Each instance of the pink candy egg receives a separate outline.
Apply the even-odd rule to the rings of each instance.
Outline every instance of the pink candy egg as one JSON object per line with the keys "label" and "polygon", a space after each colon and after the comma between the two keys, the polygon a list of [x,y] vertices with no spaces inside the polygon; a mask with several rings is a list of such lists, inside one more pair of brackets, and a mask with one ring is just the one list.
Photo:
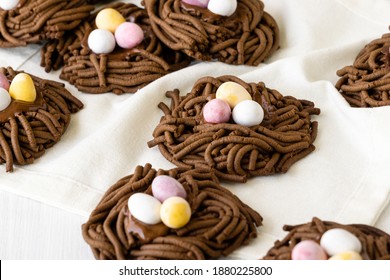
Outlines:
{"label": "pink candy egg", "polygon": [[10,84],[8,80],[4,74],[0,73],[0,88],[3,88],[8,91],[9,89]]}
{"label": "pink candy egg", "polygon": [[292,260],[327,260],[327,256],[324,250],[319,244],[314,241],[310,240],[305,240],[300,242],[296,245],[294,247],[291,254]]}
{"label": "pink candy egg", "polygon": [[208,101],[204,107],[203,110],[203,116],[205,121],[209,123],[225,123],[229,121],[231,116],[231,110],[229,104],[225,101],[221,99],[213,99],[209,101]]}
{"label": "pink candy egg", "polygon": [[203,8],[206,8],[208,4],[209,0],[182,0],[182,2],[187,3],[187,4]]}
{"label": "pink candy egg", "polygon": [[155,177],[155,178],[152,182],[152,190],[153,196],[159,200],[161,202],[165,201],[167,198],[175,196],[177,197],[186,198],[187,194],[184,188],[180,182],[173,178],[169,176],[165,175],[160,175]]}
{"label": "pink candy egg", "polygon": [[144,33],[140,26],[134,23],[130,22],[124,22],[117,27],[115,31],[115,38],[118,45],[123,48],[128,49],[134,48],[136,46],[142,42],[144,38]]}

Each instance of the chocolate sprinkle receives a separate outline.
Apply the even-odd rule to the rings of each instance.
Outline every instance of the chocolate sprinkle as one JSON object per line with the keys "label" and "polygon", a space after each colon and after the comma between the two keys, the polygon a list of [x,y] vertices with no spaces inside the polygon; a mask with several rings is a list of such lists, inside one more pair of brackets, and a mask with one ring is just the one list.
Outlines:
{"label": "chocolate sprinkle", "polygon": [[191,60],[188,56],[171,50],[164,46],[154,34],[151,29],[149,19],[145,10],[138,7],[135,5],[118,2],[103,8],[110,7],[117,10],[129,21],[137,23],[143,30],[145,34],[145,38],[143,42],[135,48],[128,50],[117,47],[111,54],[95,54],[89,48],[87,42],[90,32],[96,28],[95,21],[98,10],[86,20],[82,22],[78,29],[67,36],[58,40],[53,40],[46,44],[42,51],[42,55],[41,66],[45,67],[46,71],[59,68],[64,64],[60,78],[68,81],[77,87],[82,92],[99,94],[102,93],[112,92],[116,94],[133,93],[155,80],[171,72],[182,68],[188,65]]}
{"label": "chocolate sprinkle", "polygon": [[[44,154],[45,150],[51,147],[58,142],[68,127],[71,118],[71,114],[76,112],[83,108],[83,104],[69,92],[64,88],[64,84],[53,81],[42,79],[31,75],[37,92],[37,99],[35,103],[20,102],[12,100],[11,105],[0,113],[1,124],[0,127],[0,163],[6,163],[6,172],[13,172],[13,164],[22,165],[31,164],[35,159],[40,157]],[[10,81],[20,72],[15,71],[10,67],[6,68],[0,68],[0,72],[4,74]]]}
{"label": "chocolate sprinkle", "polygon": [[30,0],[20,0],[18,5],[15,9],[9,10],[4,10],[0,9],[0,48],[7,48],[20,46],[24,46],[30,43],[37,43],[47,39],[58,39],[62,37],[66,31],[72,30],[80,24],[82,20],[90,15],[90,12],[94,10],[94,6],[89,4],[84,0]]}
{"label": "chocolate sprinkle", "polygon": [[319,242],[323,233],[329,229],[340,228],[348,231],[355,235],[360,241],[362,245],[362,250],[361,254],[363,259],[374,260],[390,260],[390,235],[374,227],[361,224],[355,224],[345,225],[327,221],[323,221],[315,217],[311,222],[304,224],[292,226],[290,225],[286,225],[282,228],[289,233],[287,235],[282,241],[276,241],[274,245],[267,253],[263,259],[268,260],[290,260],[293,247],[300,242],[304,240],[312,240]]}
{"label": "chocolate sprinkle", "polygon": [[238,5],[235,13],[228,17],[220,16],[213,13],[207,9],[193,6],[186,4],[180,0],[144,0],[143,2],[150,17],[153,30],[162,42],[174,50],[181,51],[194,58],[200,60],[210,60],[215,59],[228,64],[243,64],[256,66],[262,62],[276,51],[279,47],[279,31],[277,23],[268,13],[264,11],[264,3],[258,0],[238,0]]}
{"label": "chocolate sprinkle", "polygon": [[[88,220],[82,227],[83,237],[90,246],[96,259],[214,259],[228,255],[235,250],[257,236],[256,227],[261,225],[262,217],[255,211],[243,203],[229,191],[221,186],[215,175],[206,169],[198,169],[186,170],[178,168],[167,171],[153,169],[149,163],[144,166],[137,166],[133,174],[121,179],[107,190],[100,202],[92,212]],[[154,178],[159,175],[168,175],[178,180],[183,186],[187,193],[187,198],[192,210],[192,215],[189,223],[184,227],[177,229],[169,229],[161,223],[156,225],[146,225],[132,217],[128,210],[127,203],[130,196],[135,193],[143,192],[151,195],[151,184]]]}
{"label": "chocolate sprinkle", "polygon": [[390,101],[389,97],[390,91],[390,56],[389,52],[390,44],[390,33],[386,33],[380,38],[374,40],[365,46],[357,56],[353,64],[354,65],[347,66],[337,71],[337,75],[341,77],[337,82],[335,86],[346,100],[352,107],[369,107],[390,106]]}
{"label": "chocolate sprinkle", "polygon": [[[312,102],[305,100],[299,100],[290,96],[283,96],[276,90],[267,88],[263,83],[247,83],[234,76],[222,76],[217,78],[205,77],[198,80],[191,91],[185,96],[180,96],[179,90],[168,91],[165,95],[171,99],[170,106],[160,102],[159,107],[165,114],[153,132],[154,139],[148,142],[149,147],[158,146],[163,156],[177,166],[187,168],[201,166],[213,169],[219,178],[239,182],[245,182],[248,177],[267,175],[277,173],[284,173],[297,161],[312,152],[315,148],[313,144],[317,134],[317,121],[311,121],[311,115],[318,115],[320,111]],[[251,95],[253,100],[259,103],[265,111],[264,121],[259,125],[248,127],[236,124],[232,120],[228,123],[214,124],[205,123],[202,111],[205,104],[211,99],[215,98],[216,89],[223,83],[228,81],[232,81],[242,85]]]}

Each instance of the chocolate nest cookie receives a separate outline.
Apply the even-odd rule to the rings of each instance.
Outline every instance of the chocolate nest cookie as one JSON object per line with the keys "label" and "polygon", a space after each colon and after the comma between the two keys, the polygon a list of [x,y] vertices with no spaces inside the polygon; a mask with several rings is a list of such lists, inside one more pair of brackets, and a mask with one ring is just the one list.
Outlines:
{"label": "chocolate nest cookie", "polygon": [[[187,168],[201,166],[213,169],[217,176],[222,179],[240,182],[245,182],[248,177],[267,175],[277,173],[285,173],[292,164],[312,152],[315,148],[313,144],[317,134],[318,123],[311,120],[311,115],[318,115],[320,111],[312,102],[305,100],[299,100],[290,96],[284,96],[277,91],[266,87],[263,82],[255,83],[247,83],[234,76],[222,76],[217,78],[205,77],[198,80],[186,96],[180,96],[179,90],[168,91],[165,95],[171,99],[171,106],[160,102],[159,107],[165,114],[153,132],[154,139],[148,142],[149,147],[158,146],[163,156],[177,166]],[[219,87],[226,82],[234,82],[245,88],[253,100],[259,104],[264,111],[264,120],[258,125],[254,125],[249,127],[237,124],[231,119],[225,123],[206,123],[203,116],[204,107],[207,102],[215,98]]]}
{"label": "chocolate nest cookie", "polygon": [[[107,190],[103,197],[82,228],[83,237],[90,246],[96,259],[214,259],[227,255],[257,236],[256,226],[260,226],[263,218],[252,209],[243,203],[228,190],[219,185],[218,179],[207,170],[197,169],[190,170],[174,169],[167,171],[153,169],[149,163],[144,166],[136,167],[134,174],[124,177]],[[189,222],[182,227],[174,229],[166,226],[162,222],[153,225],[144,223],[136,219],[129,211],[128,204],[129,198],[136,194],[153,194],[151,185],[154,179],[161,175],[167,175],[181,183],[187,195],[186,199],[190,206],[191,216]]]}
{"label": "chocolate nest cookie", "polygon": [[24,46],[30,43],[37,43],[46,39],[58,39],[62,37],[66,31],[73,30],[80,24],[82,20],[89,16],[94,9],[94,5],[88,4],[86,0],[38,0],[20,0],[18,4],[15,8],[8,10],[2,10],[0,7],[0,48],[6,48]]}
{"label": "chocolate nest cookie", "polygon": [[[331,241],[341,241],[340,238],[346,238],[345,231],[348,231],[347,235],[353,235],[352,239],[358,239],[358,247],[360,247],[360,252],[356,252],[363,260],[390,260],[390,235],[374,227],[361,224],[356,224],[344,225],[329,221],[323,221],[317,218],[313,218],[312,222],[294,226],[286,225],[282,228],[289,233],[287,235],[282,241],[276,241],[274,245],[267,253],[263,259],[270,260],[291,260],[293,248],[302,241],[308,240],[313,241],[319,244],[321,239],[321,246],[325,246],[329,252],[334,250],[332,244],[327,244]],[[338,242],[339,246],[345,246],[349,247],[353,243],[346,240],[340,243]],[[331,233],[328,231],[338,229],[338,232]],[[326,232],[327,234],[326,241],[322,240]],[[346,230],[340,234],[340,229]],[[350,255],[347,252],[344,257]],[[351,236],[347,236],[347,238],[351,238]],[[307,251],[305,252],[309,255]]]}
{"label": "chocolate nest cookie", "polygon": [[380,38],[374,40],[365,46],[357,56],[353,64],[354,65],[347,66],[337,71],[337,75],[340,77],[335,86],[352,107],[371,107],[386,106],[390,105],[390,101],[389,97],[390,93],[390,56],[389,52],[390,46],[390,33],[386,33]]}
{"label": "chocolate nest cookie", "polygon": [[[0,163],[6,163],[6,171],[13,171],[13,164],[22,165],[31,164],[35,159],[40,157],[44,154],[45,150],[51,147],[58,142],[68,127],[71,118],[71,114],[76,112],[83,108],[83,104],[69,92],[64,88],[64,84],[53,81],[43,79],[30,75],[30,76],[35,87],[36,95],[35,101],[29,102],[12,99],[8,107],[0,112]],[[5,76],[11,83],[12,88],[12,81],[17,75],[24,72],[18,72],[9,67],[7,68],[0,68],[0,74]]]}
{"label": "chocolate nest cookie", "polygon": [[192,61],[189,57],[181,53],[175,52],[169,49],[160,42],[151,29],[149,19],[145,10],[134,5],[117,2],[103,8],[111,8],[117,10],[127,21],[136,23],[141,27],[145,35],[144,39],[137,47],[130,49],[124,49],[117,46],[112,53],[106,54],[96,54],[92,52],[88,45],[88,36],[96,28],[95,19],[99,11],[95,12],[86,20],[80,24],[79,28],[61,40],[54,40],[48,43],[42,50],[42,57],[41,64],[47,72],[53,69],[58,69],[64,63],[60,78],[68,81],[77,87],[82,92],[99,94],[100,93],[112,92],[116,94],[133,93],[153,81],[171,72],[182,68],[188,65]]}
{"label": "chocolate nest cookie", "polygon": [[[264,3],[258,0],[237,0],[237,6],[234,13],[229,16],[218,15],[205,8],[188,4],[181,0],[144,0],[143,2],[149,15],[153,29],[157,36],[168,46],[174,50],[181,51],[194,58],[200,60],[210,60],[214,59],[229,64],[243,64],[256,66],[275,52],[279,46],[279,30],[277,24],[271,15],[264,11]],[[219,5],[224,5],[226,1],[220,1]]]}

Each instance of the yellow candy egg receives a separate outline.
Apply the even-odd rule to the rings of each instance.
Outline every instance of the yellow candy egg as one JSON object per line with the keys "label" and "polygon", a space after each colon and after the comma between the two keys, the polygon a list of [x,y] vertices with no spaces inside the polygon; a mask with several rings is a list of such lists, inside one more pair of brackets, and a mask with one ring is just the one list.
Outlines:
{"label": "yellow candy egg", "polygon": [[112,8],[108,8],[101,10],[97,15],[95,20],[97,28],[102,29],[108,30],[113,33],[114,33],[116,29],[118,26],[126,21],[124,17],[116,10]]}
{"label": "yellow candy egg", "polygon": [[30,75],[29,75],[25,73],[20,73],[15,76],[11,82],[9,89],[9,93],[12,98],[16,100],[28,102],[34,102],[36,98],[36,91],[34,83]]}
{"label": "yellow candy egg", "polygon": [[162,221],[167,227],[175,229],[180,228],[184,226],[189,222],[191,215],[191,209],[189,204],[184,198],[174,196],[167,199],[162,204],[160,212],[160,216]]}
{"label": "yellow candy egg", "polygon": [[356,252],[351,251],[349,252],[343,252],[335,255],[328,259],[331,260],[362,260],[362,258],[360,254]]}
{"label": "yellow candy egg", "polygon": [[233,108],[240,102],[246,100],[252,100],[252,98],[248,91],[242,86],[240,84],[233,82],[229,81],[224,83],[219,86],[216,92],[216,98],[221,99],[225,101],[229,104],[231,108]]}

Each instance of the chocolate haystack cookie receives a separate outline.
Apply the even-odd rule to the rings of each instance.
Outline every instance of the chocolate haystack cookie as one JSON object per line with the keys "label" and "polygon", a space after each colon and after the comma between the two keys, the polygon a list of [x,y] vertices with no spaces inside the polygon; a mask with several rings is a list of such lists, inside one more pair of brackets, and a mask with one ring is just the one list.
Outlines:
{"label": "chocolate haystack cookie", "polygon": [[[344,225],[329,221],[323,221],[317,218],[313,218],[311,222],[295,226],[285,225],[283,229],[289,232],[283,240],[275,242],[274,247],[271,248],[263,259],[270,260],[312,259],[332,259],[345,260],[349,259],[378,260],[390,260],[390,235],[374,227],[362,224],[356,224]],[[307,244],[300,247],[304,247],[302,256],[305,258],[300,258],[300,250],[299,245],[303,240]],[[316,255],[323,258],[315,258]],[[336,251],[342,251],[347,250],[340,253]],[[354,247],[356,251],[353,251]]]}
{"label": "chocolate haystack cookie", "polygon": [[[186,96],[179,96],[179,90],[167,91],[166,96],[172,99],[170,107],[160,102],[159,107],[165,114],[153,132],[154,139],[148,142],[149,147],[158,146],[163,156],[179,167],[207,166],[215,170],[216,175],[222,179],[241,182],[245,182],[248,177],[266,175],[286,172],[292,164],[307,155],[315,149],[313,143],[316,137],[318,125],[316,121],[311,121],[311,115],[317,115],[321,112],[311,101],[299,100],[290,96],[284,96],[277,91],[266,87],[263,82],[255,83],[247,83],[234,76],[222,76],[217,78],[205,77],[198,80]],[[204,118],[204,107],[211,100],[215,98],[222,84],[226,84],[232,82],[242,86],[248,93],[249,98],[262,107],[264,114],[263,120],[257,125],[244,126],[228,118],[228,122],[218,123],[207,123]],[[247,117],[251,108],[246,115],[245,110],[243,118]],[[228,98],[235,99],[234,94]],[[232,116],[234,117],[234,107]]]}
{"label": "chocolate haystack cookie", "polygon": [[69,92],[65,89],[63,84],[54,81],[46,80],[21,72],[17,72],[10,67],[6,68],[0,68],[0,74],[8,80],[11,84],[9,89],[12,100],[5,89],[0,86],[1,94],[1,106],[5,109],[0,110],[0,163],[6,163],[6,171],[13,171],[13,165],[24,165],[33,163],[34,159],[41,157],[47,149],[51,147],[58,142],[68,127],[71,118],[71,114],[76,112],[83,108],[83,104]]}
{"label": "chocolate haystack cookie", "polygon": [[352,107],[367,107],[390,106],[390,101],[389,97],[390,93],[390,56],[389,52],[390,46],[390,33],[385,34],[379,39],[374,40],[365,46],[357,56],[353,64],[354,65],[347,66],[337,71],[337,75],[341,77],[338,81],[335,86]]}
{"label": "chocolate haystack cookie", "polygon": [[[133,174],[125,177],[109,188],[82,228],[83,237],[90,246],[97,259],[214,259],[227,255],[257,236],[256,226],[260,226],[263,218],[252,209],[243,203],[228,190],[219,185],[218,179],[207,170],[195,169],[186,171],[178,168],[167,171],[153,169],[149,163],[143,167],[138,165]],[[153,224],[142,222],[133,216],[137,213],[143,215],[152,215],[155,207],[145,206],[150,200],[157,199],[151,196],[156,194],[156,178],[163,176],[167,175],[179,182],[185,191],[190,210],[190,217],[187,224],[175,229],[167,226],[161,222]],[[130,197],[134,206],[137,198],[147,196],[146,200],[132,208],[132,215],[129,211]],[[178,198],[166,198],[161,207],[161,213],[168,200]],[[136,206],[147,208],[143,212]],[[152,181],[154,186],[152,191]]]}
{"label": "chocolate haystack cookie", "polygon": [[94,9],[93,5],[88,4],[86,0],[37,0],[20,0],[16,7],[8,10],[2,10],[0,7],[0,48],[6,48],[24,46],[30,43],[36,43],[46,39],[57,39],[62,37],[66,31],[75,29],[81,22],[85,18],[89,16]]}
{"label": "chocolate haystack cookie", "polygon": [[[276,22],[264,9],[264,3],[258,0],[237,0],[237,5],[235,9],[232,1],[213,1],[213,4],[209,3],[206,7],[190,5],[191,1],[173,0],[143,0],[150,17],[153,29],[157,36],[170,48],[184,53],[199,60],[210,60],[215,59],[228,64],[243,64],[257,66],[279,48],[279,30]],[[218,10],[227,10],[220,5],[233,6],[233,13],[228,15],[216,14]],[[210,11],[212,5],[214,12]],[[209,2],[207,1],[194,1],[198,2]]]}
{"label": "chocolate haystack cookie", "polygon": [[182,68],[188,65],[191,60],[188,56],[171,50],[164,46],[154,34],[151,29],[149,19],[145,10],[140,8],[135,5],[118,2],[103,8],[111,8],[116,10],[128,21],[139,25],[143,31],[144,35],[143,41],[138,45],[131,49],[124,49],[118,46],[111,53],[105,54],[96,54],[88,47],[88,38],[91,32],[96,29],[95,19],[99,11],[95,13],[80,25],[78,29],[68,36],[60,40],[55,40],[47,44],[42,50],[42,58],[41,65],[45,67],[47,72],[53,69],[58,69],[64,61],[64,65],[60,77],[74,85],[82,92],[99,94],[100,93],[112,92],[116,94],[133,93],[153,81],[171,72]]}

